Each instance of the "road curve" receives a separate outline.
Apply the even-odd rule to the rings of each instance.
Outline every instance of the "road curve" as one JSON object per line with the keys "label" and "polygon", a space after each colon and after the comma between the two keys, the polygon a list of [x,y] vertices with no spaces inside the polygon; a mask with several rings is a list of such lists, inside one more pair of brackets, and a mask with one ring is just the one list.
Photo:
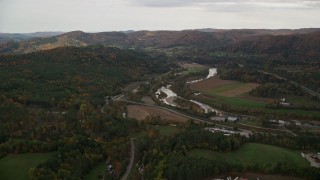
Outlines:
{"label": "road curve", "polygon": [[264,71],[260,70],[258,70],[258,72],[262,72],[261,73],[270,75],[276,77],[276,78],[284,80],[289,81],[298,86],[300,86],[300,88],[301,88],[311,95],[320,98],[320,94],[300,84],[296,82],[280,76],[279,75]]}
{"label": "road curve", "polygon": [[[178,115],[180,115],[189,119],[191,119],[200,122],[204,123],[213,124],[216,126],[226,128],[234,128],[234,127],[226,125],[219,124],[217,123],[211,122],[208,120],[203,119],[191,116],[184,114],[172,109],[160,106],[155,105],[151,105],[137,102],[128,100],[121,99],[117,98],[119,99],[115,99],[113,100],[125,102],[138,105],[144,106],[157,108],[169,111],[170,112],[174,113]],[[260,127],[247,125],[240,123],[237,124],[248,126],[246,127],[250,127],[257,128],[263,130],[272,130],[274,131],[275,129],[264,128]],[[276,129],[276,131],[286,133],[290,133],[294,135],[297,135],[292,132],[288,130],[284,130]],[[244,128],[243,128],[241,129],[246,129]],[[248,129],[246,130],[251,130],[249,129]]]}
{"label": "road curve", "polygon": [[130,154],[130,161],[127,167],[126,171],[122,177],[121,176],[121,180],[126,180],[128,177],[131,171],[133,165],[135,153],[134,140],[136,138],[131,138],[130,141],[131,146],[130,149],[131,147]]}
{"label": "road curve", "polygon": [[155,105],[151,105],[137,102],[128,100],[120,99],[114,99],[114,101],[120,101],[134,104],[148,107],[152,107],[165,110],[176,114],[187,118],[190,119],[201,122],[206,123],[213,124],[212,122],[208,122],[207,120],[202,119],[190,116],[179,112],[171,109],[169,108],[164,107]]}

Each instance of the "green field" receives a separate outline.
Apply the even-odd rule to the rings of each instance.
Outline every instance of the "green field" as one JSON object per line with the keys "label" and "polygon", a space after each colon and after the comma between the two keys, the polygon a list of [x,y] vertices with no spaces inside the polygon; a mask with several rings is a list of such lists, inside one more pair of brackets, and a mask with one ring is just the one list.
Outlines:
{"label": "green field", "polygon": [[283,98],[285,98],[287,102],[297,105],[316,106],[320,106],[320,102],[318,101],[313,100],[310,98],[302,96],[287,95],[282,97]]}
{"label": "green field", "polygon": [[268,165],[272,166],[279,162],[286,163],[297,166],[304,167],[309,167],[310,165],[306,159],[301,157],[300,153],[298,151],[294,151],[274,146],[261,144],[249,143],[242,146],[239,150],[231,152],[223,153],[212,151],[211,150],[197,149],[192,150],[189,155],[193,157],[201,157],[211,159],[218,159],[226,161],[233,164],[252,165],[258,164],[259,165]]}
{"label": "green field", "polygon": [[230,84],[215,88],[209,91],[208,90],[209,94],[213,94],[213,95],[225,92],[231,90],[238,88],[245,85],[245,83],[241,82],[237,82]]}
{"label": "green field", "polygon": [[102,162],[91,170],[88,175],[86,175],[84,179],[87,180],[97,180],[99,179],[98,176],[100,173],[101,175],[105,172],[106,166],[105,162]]}
{"label": "green field", "polygon": [[159,135],[163,137],[166,136],[172,136],[180,132],[180,129],[176,128],[177,127],[167,126],[156,126],[155,129],[157,129],[159,131]]}
{"label": "green field", "polygon": [[0,179],[7,180],[20,180],[29,179],[29,169],[36,166],[41,163],[44,162],[52,156],[55,154],[53,153],[27,153],[25,154],[9,155],[1,159],[0,160]]}
{"label": "green field", "polygon": [[[196,99],[202,102],[216,106],[223,103],[228,105],[239,110],[243,109],[244,110],[256,109],[268,114],[287,115],[289,114],[294,115],[310,117],[315,118],[320,118],[320,111],[314,111],[295,109],[272,109],[266,108],[267,103],[263,102],[255,101],[250,99],[246,99],[245,93],[242,97],[227,97],[218,95],[212,92],[208,94],[217,98],[212,99],[206,98],[200,98],[196,97]],[[310,101],[303,98],[305,103]],[[299,102],[299,99],[297,99],[296,102]],[[295,99],[292,96],[291,99]]]}
{"label": "green field", "polygon": [[216,97],[215,102],[220,103],[224,103],[229,104],[233,106],[241,107],[254,108],[264,108],[266,104],[265,102],[255,101],[247,98],[248,95],[249,97],[249,93],[247,92],[237,95],[233,97],[229,97],[222,95],[221,94],[232,90],[241,88],[247,85],[246,83],[240,82],[234,82],[234,83],[226,85],[212,89],[206,91],[206,94]]}
{"label": "green field", "polygon": [[259,109],[265,108],[266,103],[262,102],[255,101],[243,98],[244,97],[227,97],[215,95],[217,98],[218,96],[218,101],[235,106],[239,107],[256,108],[261,108]]}

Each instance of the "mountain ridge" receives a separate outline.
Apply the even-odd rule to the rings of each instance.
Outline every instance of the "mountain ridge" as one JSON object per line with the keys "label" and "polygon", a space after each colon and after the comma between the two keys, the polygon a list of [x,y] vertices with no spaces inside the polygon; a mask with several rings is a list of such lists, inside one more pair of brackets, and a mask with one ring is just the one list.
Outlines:
{"label": "mountain ridge", "polygon": [[66,47],[70,46],[81,47],[92,45],[102,45],[110,47],[116,47],[126,49],[132,48],[135,49],[166,49],[176,47],[186,47],[200,49],[204,49],[212,51],[224,51],[250,53],[257,53],[276,54],[281,53],[286,49],[286,54],[290,52],[296,54],[302,55],[307,54],[313,54],[319,57],[320,29],[314,28],[312,29],[306,29],[288,30],[284,29],[278,30],[255,29],[229,30],[224,30],[212,32],[204,32],[197,30],[169,31],[133,31],[129,33],[117,32],[108,32],[88,33],[81,31],[73,31],[50,37],[40,37],[18,42],[9,41],[5,43],[0,43],[0,54],[21,54],[33,52],[41,50],[47,50],[59,47]]}

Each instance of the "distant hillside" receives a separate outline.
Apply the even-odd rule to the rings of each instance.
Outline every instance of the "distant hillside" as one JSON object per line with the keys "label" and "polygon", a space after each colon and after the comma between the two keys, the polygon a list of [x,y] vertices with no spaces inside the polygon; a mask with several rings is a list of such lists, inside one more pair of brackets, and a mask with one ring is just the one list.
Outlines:
{"label": "distant hillside", "polygon": [[242,41],[233,44],[225,49],[230,50],[237,52],[255,53],[276,54],[281,54],[284,56],[297,56],[316,57],[320,57],[320,31],[316,32],[305,34],[281,35],[277,36],[267,35],[251,36]]}
{"label": "distant hillside", "polygon": [[320,28],[311,28],[293,29],[229,29],[231,30],[225,29],[219,29],[206,28],[202,29],[195,29],[196,31],[205,32],[217,32],[236,31],[242,31],[251,32],[252,35],[261,35],[265,34],[276,35],[283,35],[300,34],[304,34],[316,32],[320,31]]}
{"label": "distant hillside", "polygon": [[0,53],[27,53],[42,50],[46,50],[61,47],[73,46],[80,47],[100,44],[100,45],[116,47],[126,49],[131,48],[151,50],[160,49],[164,50],[169,48],[180,47],[198,49],[205,51],[224,51],[248,53],[275,54],[280,54],[285,56],[291,53],[301,56],[319,57],[319,46],[320,42],[319,33],[319,29],[307,29],[289,30],[285,29],[277,30],[255,29],[231,30],[218,30],[205,29],[201,30],[169,31],[130,31],[130,33],[114,32],[86,33],[79,31],[70,32],[56,36],[44,38],[36,38],[19,42],[9,42],[0,44]]}
{"label": "distant hillside", "polygon": [[64,33],[62,32],[36,32],[34,33],[0,33],[0,44],[1,42],[14,41],[20,41],[29,39],[37,37],[47,37],[56,36]]}

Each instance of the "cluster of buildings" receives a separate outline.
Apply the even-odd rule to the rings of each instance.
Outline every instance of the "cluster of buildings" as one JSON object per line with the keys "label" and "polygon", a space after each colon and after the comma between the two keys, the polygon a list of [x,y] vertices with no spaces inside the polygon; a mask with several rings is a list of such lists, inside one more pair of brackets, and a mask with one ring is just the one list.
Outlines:
{"label": "cluster of buildings", "polygon": [[239,118],[238,117],[228,116],[214,116],[209,119],[213,121],[226,122],[235,122],[239,121]]}
{"label": "cluster of buildings", "polygon": [[279,104],[283,106],[290,106],[291,104],[285,101],[287,100],[285,98],[281,98]]}

